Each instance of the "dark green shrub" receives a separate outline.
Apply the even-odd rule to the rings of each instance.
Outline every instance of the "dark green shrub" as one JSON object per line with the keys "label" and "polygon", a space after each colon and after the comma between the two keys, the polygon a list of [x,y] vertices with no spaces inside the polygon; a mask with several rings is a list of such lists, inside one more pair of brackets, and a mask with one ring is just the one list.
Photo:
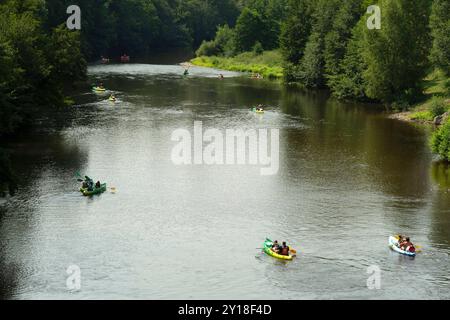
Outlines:
{"label": "dark green shrub", "polygon": [[430,111],[433,117],[434,118],[443,115],[447,110],[446,104],[444,99],[439,97],[434,97],[432,100],[430,108]]}
{"label": "dark green shrub", "polygon": [[431,146],[434,153],[438,154],[446,161],[450,161],[450,120],[449,120],[433,134],[431,141]]}
{"label": "dark green shrub", "polygon": [[213,56],[218,54],[219,52],[215,42],[213,41],[203,41],[203,42],[199,48],[196,52],[196,54],[198,57],[203,56]]}
{"label": "dark green shrub", "polygon": [[257,41],[254,46],[252,50],[255,55],[260,55],[264,53],[264,49],[262,45],[259,41]]}

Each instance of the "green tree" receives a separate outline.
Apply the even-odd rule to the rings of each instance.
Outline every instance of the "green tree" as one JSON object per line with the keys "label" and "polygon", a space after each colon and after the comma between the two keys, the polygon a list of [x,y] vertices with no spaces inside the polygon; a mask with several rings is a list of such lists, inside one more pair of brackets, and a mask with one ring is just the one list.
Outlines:
{"label": "green tree", "polygon": [[363,11],[362,0],[348,0],[343,2],[342,2],[338,10],[335,14],[331,29],[327,34],[325,38],[324,58],[325,62],[325,70],[328,78],[335,76],[341,73],[341,66],[346,52],[347,46],[352,35],[352,30],[361,18]]}
{"label": "green tree", "polygon": [[251,50],[257,41],[262,43],[264,42],[263,38],[265,33],[262,27],[264,22],[262,17],[256,10],[252,10],[246,7],[242,12],[237,21],[235,30],[236,38],[236,47],[238,51],[242,52]]}
{"label": "green tree", "polygon": [[310,34],[312,26],[312,0],[290,0],[288,6],[288,16],[286,20],[282,25],[281,32],[280,43],[283,55],[288,64],[298,64],[303,56],[304,50]]}
{"label": "green tree", "polygon": [[216,34],[215,41],[216,45],[219,49],[220,54],[222,54],[226,56],[232,56],[236,51],[236,47],[235,38],[236,38],[234,30],[229,27],[228,25],[223,25],[225,26],[219,26]]}
{"label": "green tree", "polygon": [[261,16],[262,22],[260,26],[263,37],[258,40],[266,50],[271,50],[279,47],[282,21],[286,20],[288,13],[288,0],[250,0],[245,3],[248,9],[256,11]]}
{"label": "green tree", "polygon": [[431,33],[433,40],[433,44],[431,54],[431,59],[435,66],[442,69],[447,74],[445,75],[450,76],[450,1],[446,0],[434,0],[433,2],[431,18]]}
{"label": "green tree", "polygon": [[37,0],[28,0],[24,6],[17,0],[9,0],[0,5],[0,57],[0,104],[0,134],[12,134],[18,127],[31,121],[32,115],[44,107],[62,105],[64,100],[63,89],[65,85],[85,78],[86,66],[79,49],[80,45],[78,32],[69,31],[64,28],[55,29],[50,32],[44,29],[45,24],[43,19],[47,18],[44,2]]}
{"label": "green tree", "polygon": [[219,26],[216,35],[215,39],[211,41],[204,41],[196,52],[196,56],[208,56],[221,55],[229,57],[233,55],[236,51],[235,39],[235,35],[234,30],[227,25],[223,26]]}
{"label": "green tree", "polygon": [[333,18],[337,7],[337,2],[334,0],[318,0],[314,6],[312,32],[308,39],[304,52],[304,54],[299,65],[299,70],[297,74],[297,80],[307,87],[324,87],[326,83],[325,74],[325,57],[324,53],[325,49],[325,38],[332,26]]}
{"label": "green tree", "polygon": [[188,28],[190,36],[193,40],[193,45],[196,47],[203,41],[213,40],[216,30],[219,25],[225,25],[234,26],[239,13],[238,9],[235,2],[231,0],[211,0],[207,1],[203,0],[185,0],[180,2],[179,19]]}
{"label": "green tree", "polygon": [[366,86],[366,93],[368,97],[388,103],[398,100],[412,103],[421,93],[421,83],[428,69],[429,63],[428,59],[431,42],[429,28],[429,21],[431,5],[431,0],[380,0],[382,12],[382,30],[373,30],[365,29],[365,43],[363,55],[367,68],[363,75]]}
{"label": "green tree", "polygon": [[431,145],[433,152],[440,155],[444,160],[449,161],[450,161],[450,121],[447,121],[446,124],[445,124],[434,133],[431,140]]}
{"label": "green tree", "polygon": [[366,98],[365,91],[365,85],[363,75],[366,69],[366,65],[363,58],[363,53],[365,45],[364,40],[364,31],[366,28],[366,20],[363,18],[352,30],[352,34],[346,46],[344,57],[337,70],[337,73],[331,72],[328,75],[328,85],[334,96],[340,99],[348,99],[363,100]]}

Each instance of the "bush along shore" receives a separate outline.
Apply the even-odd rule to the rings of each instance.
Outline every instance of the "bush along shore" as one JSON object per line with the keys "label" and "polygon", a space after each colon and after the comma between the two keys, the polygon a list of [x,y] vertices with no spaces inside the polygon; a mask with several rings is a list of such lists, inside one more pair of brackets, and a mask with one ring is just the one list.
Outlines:
{"label": "bush along shore", "polygon": [[194,65],[231,71],[251,73],[254,76],[258,74],[265,78],[275,80],[279,80],[283,78],[282,56],[279,51],[267,51],[262,53],[248,52],[240,54],[234,57],[205,56],[198,57],[190,61]]}
{"label": "bush along shore", "polygon": [[[198,57],[191,62],[196,65],[235,71],[258,73],[268,78],[282,78],[284,82],[297,84],[306,89],[328,89],[337,99],[379,103],[384,104],[396,114],[391,116],[403,120],[437,124],[443,127],[435,133],[440,136],[432,141],[433,150],[439,153],[444,159],[449,160],[444,144],[449,138],[444,129],[449,117],[450,57],[450,2],[446,0],[423,0],[419,1],[401,0],[349,0],[344,2],[337,0],[255,0],[243,2],[241,12],[234,25],[221,25],[212,40],[203,42],[196,52]],[[371,16],[367,13],[370,5],[375,5],[382,11],[382,19],[375,14]]]}

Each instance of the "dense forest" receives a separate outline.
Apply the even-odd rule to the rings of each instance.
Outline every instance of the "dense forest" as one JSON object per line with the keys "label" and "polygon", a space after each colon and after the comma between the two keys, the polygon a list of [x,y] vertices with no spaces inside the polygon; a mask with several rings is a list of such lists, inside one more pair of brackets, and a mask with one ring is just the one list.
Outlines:
{"label": "dense forest", "polygon": [[[375,101],[404,107],[421,99],[423,80],[431,70],[438,68],[450,76],[450,2],[446,0],[345,0],[247,0],[234,28],[226,25],[220,27],[214,40],[204,42],[198,50],[197,55],[235,56],[244,52],[280,49],[283,57],[285,82],[298,83],[308,88],[328,88],[337,98]],[[382,11],[381,29],[369,29],[366,24],[369,17],[367,10],[369,6],[377,3]]]}
{"label": "dense forest", "polygon": [[[175,48],[196,49],[199,56],[233,57],[249,51],[256,56],[268,51],[279,52],[285,82],[299,84],[307,88],[327,88],[336,98],[380,102],[403,110],[423,98],[423,79],[437,69],[447,77],[446,90],[450,89],[450,1],[444,0],[168,0],[0,0],[0,136],[12,134],[31,121],[33,114],[42,108],[61,107],[67,104],[67,89],[86,79],[87,62],[99,60],[101,56],[116,57],[125,53],[134,57],[150,55],[156,51]],[[74,4],[81,8],[81,31],[71,31],[66,28],[67,7]],[[433,140],[434,149],[450,160],[450,137],[448,128],[439,131],[439,137]],[[382,13],[381,30],[367,28],[367,7],[378,3]],[[0,183],[11,180],[11,174],[5,157],[0,148],[2,163],[0,167]],[[437,115],[446,111],[442,101],[435,100]]]}

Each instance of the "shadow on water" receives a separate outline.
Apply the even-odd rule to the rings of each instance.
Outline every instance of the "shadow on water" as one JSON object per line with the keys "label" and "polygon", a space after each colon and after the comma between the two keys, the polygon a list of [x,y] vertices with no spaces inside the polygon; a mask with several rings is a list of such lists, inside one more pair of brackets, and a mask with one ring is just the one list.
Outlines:
{"label": "shadow on water", "polygon": [[75,180],[75,172],[82,168],[88,160],[88,155],[75,144],[71,143],[60,133],[35,132],[25,138],[21,137],[8,142],[11,147],[11,160],[13,169],[17,178],[19,188],[15,196],[8,198],[0,207],[0,299],[12,299],[22,290],[25,281],[30,280],[31,272],[37,266],[32,253],[35,245],[33,238],[41,227],[41,217],[38,213],[40,204],[40,197],[46,196],[46,190],[56,185],[61,192],[75,191],[78,184]]}
{"label": "shadow on water", "polygon": [[[10,261],[10,257],[7,252],[7,240],[0,235],[0,292],[0,300],[5,300],[12,299],[18,285],[20,269],[20,266],[14,262]],[[3,228],[5,211],[0,205],[0,230],[4,229]]]}
{"label": "shadow on water", "polygon": [[446,162],[442,161],[436,161],[438,162],[434,162],[431,168],[431,175],[433,180],[438,186],[441,190],[446,191],[450,191],[450,164]]}
{"label": "shadow on water", "polygon": [[382,107],[375,105],[366,105],[346,103],[342,103],[320,94],[285,91],[283,95],[282,110],[291,115],[301,117],[310,128],[302,131],[290,130],[287,134],[289,150],[297,152],[287,159],[292,161],[288,167],[294,166],[294,171],[301,169],[298,164],[305,164],[300,160],[309,161],[306,167],[317,173],[325,173],[329,182],[337,182],[342,188],[345,184],[356,186],[354,179],[358,178],[366,180],[371,184],[369,190],[377,190],[394,197],[423,197],[429,190],[429,175],[426,169],[429,165],[431,158],[426,142],[424,131],[408,124],[385,118],[380,112]]}
{"label": "shadow on water", "polygon": [[437,186],[437,189],[434,195],[432,209],[433,218],[432,222],[433,226],[432,231],[430,234],[430,238],[441,248],[447,248],[450,244],[450,235],[449,231],[450,229],[450,165],[449,163],[438,161],[440,162],[434,162],[431,168],[431,176],[434,182]]}

